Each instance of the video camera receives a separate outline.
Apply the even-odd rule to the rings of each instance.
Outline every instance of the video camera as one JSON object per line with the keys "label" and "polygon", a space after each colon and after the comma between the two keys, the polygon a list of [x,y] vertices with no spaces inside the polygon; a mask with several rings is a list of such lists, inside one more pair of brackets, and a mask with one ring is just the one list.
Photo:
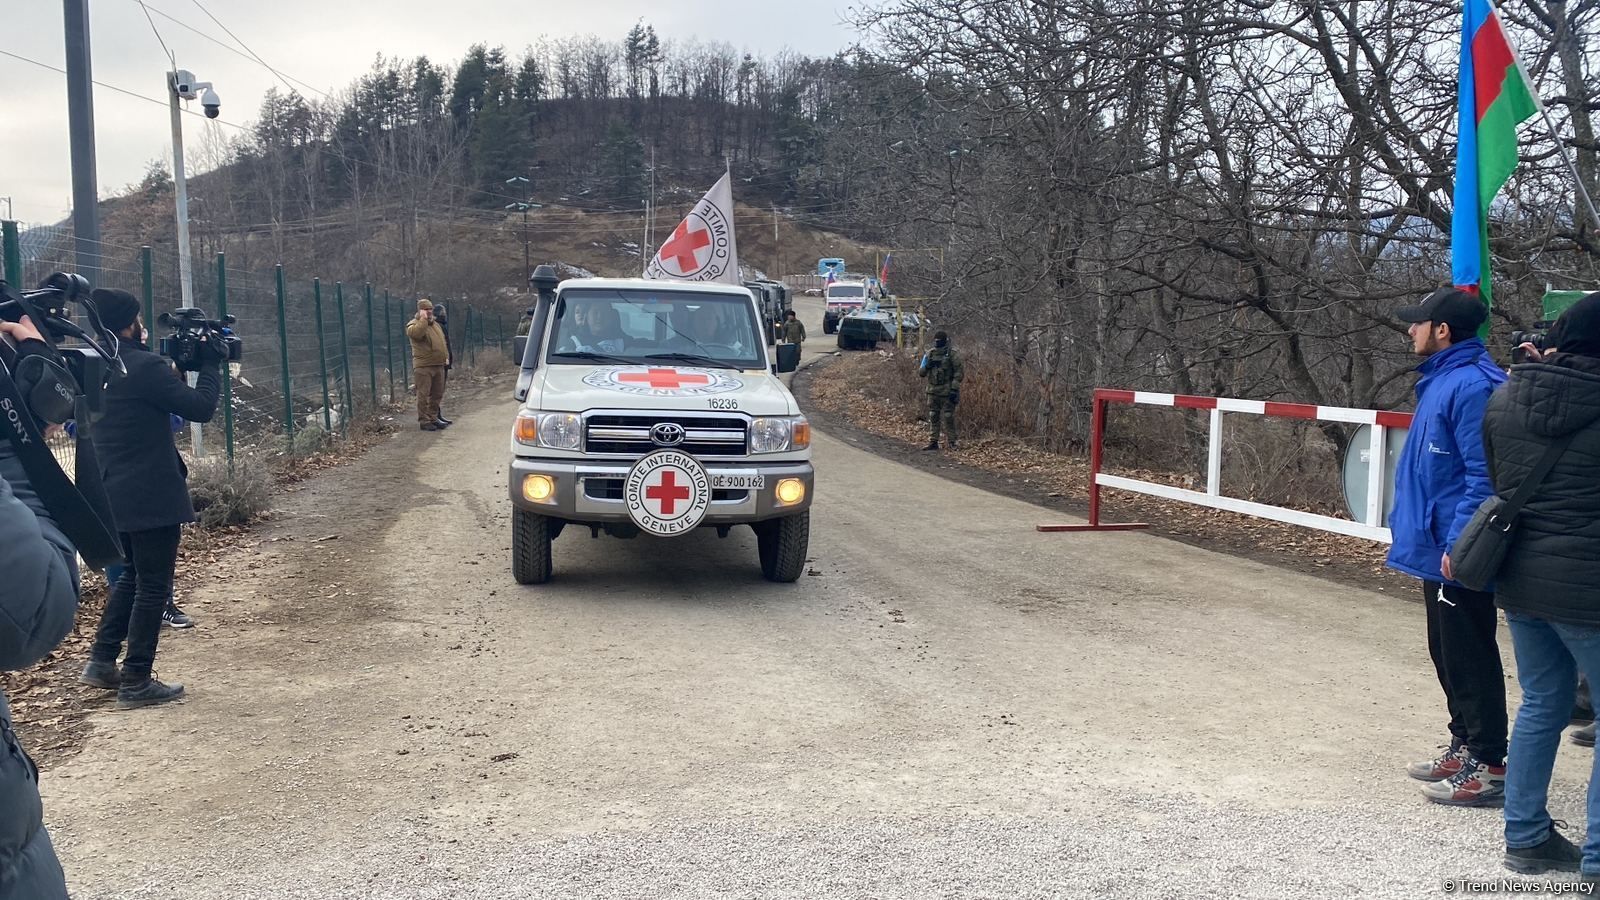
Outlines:
{"label": "video camera", "polygon": [[1513,332],[1511,338],[1513,348],[1512,353],[1512,364],[1519,364],[1528,362],[1530,358],[1527,353],[1521,346],[1526,343],[1532,344],[1536,350],[1542,352],[1548,349],[1548,332],[1554,321],[1540,321],[1534,325],[1534,330],[1526,331],[1518,330]]}
{"label": "video camera", "polygon": [[242,340],[234,334],[230,326],[236,322],[236,317],[228,315],[219,320],[209,320],[199,308],[181,308],[169,313],[163,313],[158,320],[161,325],[172,329],[172,334],[162,338],[159,345],[159,354],[170,359],[180,371],[195,372],[211,363],[238,362],[242,357]]}
{"label": "video camera", "polygon": [[[122,560],[121,547],[107,524],[112,520],[91,437],[92,425],[103,409],[105,390],[111,379],[126,375],[115,335],[105,328],[90,297],[89,282],[77,275],[57,272],[48,277],[36,291],[16,292],[0,280],[0,319],[12,322],[30,321],[43,339],[17,342],[6,334],[0,344],[0,405],[6,436],[33,490],[86,562],[97,568]],[[67,476],[46,442],[46,431],[70,419],[75,421],[75,477]],[[72,320],[72,304],[81,305],[84,328]],[[60,346],[71,338],[83,346]]]}

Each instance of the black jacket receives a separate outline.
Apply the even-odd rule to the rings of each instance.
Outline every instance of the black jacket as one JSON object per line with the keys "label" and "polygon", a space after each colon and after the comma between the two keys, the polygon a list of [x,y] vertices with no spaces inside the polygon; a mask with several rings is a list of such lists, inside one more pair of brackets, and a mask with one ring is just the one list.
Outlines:
{"label": "black jacket", "polygon": [[1510,497],[1555,438],[1573,432],[1578,433],[1523,511],[1504,566],[1496,580],[1497,604],[1507,610],[1561,622],[1600,627],[1600,359],[1559,353],[1548,362],[1515,366],[1508,382],[1491,398],[1485,416],[1484,437],[1490,471],[1498,496]]}
{"label": "black jacket", "polygon": [[[74,548],[56,526],[30,488],[21,465],[7,442],[0,438],[0,559],[0,572],[5,572],[6,586],[0,593],[0,670],[14,670],[33,665],[54,649],[71,628],[77,611],[78,581]],[[45,830],[36,770],[14,737],[8,704],[0,694],[0,900],[65,900],[67,892],[63,873]]]}
{"label": "black jacket", "polygon": [[105,413],[94,425],[93,438],[118,532],[133,532],[187,523],[196,520],[186,483],[187,469],[179,454],[171,429],[170,413],[192,422],[210,422],[216,411],[221,382],[219,366],[209,366],[199,374],[196,388],[190,388],[166,359],[145,349],[141,344],[123,340],[120,351],[128,372],[126,377],[115,380],[106,392]]}

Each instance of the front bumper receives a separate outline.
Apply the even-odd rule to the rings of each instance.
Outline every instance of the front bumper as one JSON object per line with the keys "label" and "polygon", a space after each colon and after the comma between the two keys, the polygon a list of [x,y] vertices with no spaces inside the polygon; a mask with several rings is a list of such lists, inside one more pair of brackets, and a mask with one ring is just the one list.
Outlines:
{"label": "front bumper", "polygon": [[[517,508],[568,521],[585,523],[632,522],[620,489],[633,463],[624,460],[591,462],[514,457],[509,470],[509,496]],[[750,523],[797,514],[810,509],[814,490],[814,469],[810,461],[757,463],[700,459],[708,474],[764,474],[767,485],[761,490],[715,491],[702,525],[728,525]],[[532,473],[552,477],[556,490],[550,502],[538,503],[527,500],[522,491],[523,479]],[[778,480],[799,477],[806,486],[804,499],[793,505],[779,505],[773,493]]]}

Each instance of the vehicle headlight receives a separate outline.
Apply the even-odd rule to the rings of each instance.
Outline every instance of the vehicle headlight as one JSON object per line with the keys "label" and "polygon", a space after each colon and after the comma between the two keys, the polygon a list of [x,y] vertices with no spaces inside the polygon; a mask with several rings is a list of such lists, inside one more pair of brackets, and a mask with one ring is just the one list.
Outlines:
{"label": "vehicle headlight", "polygon": [[781,452],[808,448],[810,441],[810,429],[808,421],[802,416],[788,417],[764,417],[754,419],[751,424],[750,437],[750,449],[753,454]]}
{"label": "vehicle headlight", "polygon": [[525,412],[518,415],[515,431],[516,438],[521,444],[560,450],[576,450],[580,448],[582,439],[582,421],[580,416],[570,413],[547,413]]}

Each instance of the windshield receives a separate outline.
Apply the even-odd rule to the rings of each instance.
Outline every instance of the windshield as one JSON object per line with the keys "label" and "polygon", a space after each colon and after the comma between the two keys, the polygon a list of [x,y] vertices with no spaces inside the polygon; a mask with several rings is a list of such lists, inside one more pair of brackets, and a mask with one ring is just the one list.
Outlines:
{"label": "windshield", "polygon": [[563,290],[555,308],[546,358],[552,364],[676,365],[750,370],[765,368],[764,344],[760,341],[752,305],[745,296],[642,289],[572,289]]}
{"label": "windshield", "polygon": [[861,285],[836,285],[828,286],[826,294],[829,300],[835,300],[865,297],[865,288]]}

